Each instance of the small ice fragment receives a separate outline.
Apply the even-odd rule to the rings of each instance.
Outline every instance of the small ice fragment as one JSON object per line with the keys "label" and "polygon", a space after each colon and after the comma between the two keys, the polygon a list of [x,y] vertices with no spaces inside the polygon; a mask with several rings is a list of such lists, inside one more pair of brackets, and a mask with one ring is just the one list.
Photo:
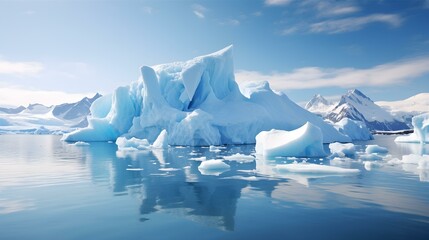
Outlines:
{"label": "small ice fragment", "polygon": [[366,148],[365,152],[368,154],[377,153],[384,154],[388,153],[388,152],[387,148],[378,146],[379,145],[368,145]]}
{"label": "small ice fragment", "polygon": [[76,146],[89,146],[90,144],[86,142],[80,141],[76,142],[73,144]]}

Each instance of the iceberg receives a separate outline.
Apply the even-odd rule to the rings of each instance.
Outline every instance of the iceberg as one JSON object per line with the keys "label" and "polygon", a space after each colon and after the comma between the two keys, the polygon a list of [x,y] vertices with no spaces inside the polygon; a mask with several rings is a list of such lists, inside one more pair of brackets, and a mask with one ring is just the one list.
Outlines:
{"label": "iceberg", "polygon": [[308,122],[301,127],[292,131],[277,130],[273,129],[270,131],[263,131],[256,136],[256,147],[255,145],[256,154],[265,156],[266,157],[276,157],[280,156],[287,157],[320,157],[327,156],[323,148],[323,137],[320,128]]}
{"label": "iceberg", "polygon": [[276,129],[289,131],[297,128],[308,122],[318,127],[323,135],[323,141],[327,143],[336,141],[343,142],[351,142],[350,138],[342,134],[319,117],[298,106],[283,93],[276,93],[272,90],[267,82],[247,84],[239,87],[235,80],[232,53],[232,45],[217,52],[208,55],[197,57],[189,61],[141,67],[141,78],[127,86],[117,88],[112,94],[100,97],[90,107],[91,115],[88,119],[88,127],[63,135],[63,141],[114,141],[119,137],[147,139],[151,144],[164,128],[168,133],[167,143],[174,146],[179,145],[204,146],[230,144],[248,144],[255,143],[255,136],[262,131]]}
{"label": "iceberg", "polygon": [[235,161],[239,163],[248,163],[253,162],[255,161],[255,157],[250,155],[240,154],[241,153],[237,153],[230,156],[224,156],[223,159],[227,161]]}
{"label": "iceberg", "polygon": [[355,120],[352,120],[348,118],[344,118],[334,124],[334,126],[339,132],[349,137],[354,141],[356,140],[359,141],[371,140],[374,138],[373,137],[370,131],[363,122]]}
{"label": "iceberg", "polygon": [[429,113],[426,113],[412,117],[412,124],[414,131],[413,133],[407,136],[400,136],[395,139],[396,142],[400,142],[421,143],[429,143]]}
{"label": "iceberg", "polygon": [[367,145],[366,149],[365,150],[366,153],[369,154],[375,153],[378,154],[384,154],[388,153],[388,149],[387,148],[376,145]]}
{"label": "iceberg", "polygon": [[342,158],[345,157],[354,158],[356,154],[355,144],[349,143],[343,144],[336,142],[334,143],[329,144],[329,148],[332,154],[331,157],[338,157]]}
{"label": "iceberg", "polygon": [[198,168],[199,171],[204,175],[215,175],[217,176],[229,170],[230,170],[230,166],[219,159],[210,159],[212,160],[207,160],[202,162]]}

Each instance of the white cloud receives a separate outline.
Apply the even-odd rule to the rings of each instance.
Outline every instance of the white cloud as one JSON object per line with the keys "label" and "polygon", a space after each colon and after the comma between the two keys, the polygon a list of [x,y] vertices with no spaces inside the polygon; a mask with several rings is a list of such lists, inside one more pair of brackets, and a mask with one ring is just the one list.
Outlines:
{"label": "white cloud", "polygon": [[364,69],[348,68],[331,68],[307,67],[296,69],[291,72],[281,73],[265,74],[255,71],[251,71],[241,70],[237,71],[236,76],[237,82],[242,83],[254,81],[268,81],[273,88],[277,90],[294,89],[306,89],[326,87],[338,87],[347,88],[367,86],[385,86],[403,83],[410,81],[425,74],[429,74],[429,56],[424,57],[409,59],[401,61],[388,63],[375,66],[371,68]]}
{"label": "white cloud", "polygon": [[316,11],[316,15],[323,16],[336,16],[350,14],[357,12],[361,10],[360,7],[356,6],[354,3],[345,1],[316,1],[308,0],[301,3],[301,10],[305,10],[311,8],[315,11]]}
{"label": "white cloud", "polygon": [[3,60],[0,60],[0,74],[15,75],[23,75],[27,76],[32,75],[36,75],[40,73],[44,68],[43,64],[38,62],[15,62]]}
{"label": "white cloud", "polygon": [[68,93],[61,91],[53,91],[37,90],[27,89],[19,87],[13,86],[0,86],[0,105],[9,106],[19,106],[21,105],[26,106],[31,103],[39,103],[48,106],[57,104],[74,102],[78,101],[84,97],[91,97],[96,93]]}
{"label": "white cloud", "polygon": [[335,20],[328,20],[316,23],[311,24],[309,27],[309,32],[315,33],[319,33],[323,32],[333,34],[338,33],[355,31],[359,30],[368,24],[378,22],[387,24],[393,27],[397,27],[400,26],[403,20],[399,15],[393,14],[373,14],[368,16],[358,17],[352,17]]}
{"label": "white cloud", "polygon": [[341,15],[354,13],[360,11],[360,8],[359,8],[355,6],[340,6],[329,9],[326,9],[326,13],[325,11],[324,14],[329,15]]}
{"label": "white cloud", "polygon": [[265,4],[269,6],[277,6],[290,4],[293,0],[265,0]]}
{"label": "white cloud", "polygon": [[205,18],[205,14],[207,10],[208,9],[203,6],[199,4],[193,4],[192,7],[193,12],[197,17],[202,19]]}

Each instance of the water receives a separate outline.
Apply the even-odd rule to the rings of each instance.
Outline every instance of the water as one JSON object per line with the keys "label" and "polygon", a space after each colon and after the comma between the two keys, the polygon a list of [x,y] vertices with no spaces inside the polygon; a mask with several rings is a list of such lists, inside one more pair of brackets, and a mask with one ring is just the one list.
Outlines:
{"label": "water", "polygon": [[[205,156],[209,159],[222,155],[231,155],[235,153],[250,154],[254,153],[254,145],[230,146],[219,153],[209,152],[209,148],[171,148],[167,151],[141,152],[124,154],[118,151],[114,143],[93,143],[89,146],[76,146],[61,142],[59,136],[0,135],[0,239],[229,239],[429,239],[429,172],[418,170],[416,166],[385,166],[369,171],[365,170],[362,163],[355,161],[342,163],[343,167],[359,168],[362,173],[352,176],[307,176],[276,173],[273,169],[274,164],[289,163],[288,159],[259,160],[249,163],[230,162],[231,170],[218,175],[202,175],[198,169],[200,162],[188,159]],[[397,144],[393,142],[394,136],[377,136],[375,141],[356,143],[361,151],[368,144],[377,144],[388,148],[392,158],[412,153],[429,154],[428,146],[422,147],[416,144]],[[313,163],[331,164],[328,159],[310,159]]]}

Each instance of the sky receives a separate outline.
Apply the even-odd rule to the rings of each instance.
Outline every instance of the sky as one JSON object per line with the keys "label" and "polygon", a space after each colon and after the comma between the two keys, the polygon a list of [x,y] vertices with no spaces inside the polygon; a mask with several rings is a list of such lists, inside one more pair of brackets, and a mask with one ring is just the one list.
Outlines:
{"label": "sky", "polygon": [[429,0],[363,0],[359,1],[273,0],[148,1],[56,0],[45,1],[33,0],[0,0],[0,106],[15,106],[38,102],[48,105],[76,101],[85,96],[90,96],[96,93],[106,94],[112,92],[116,87],[127,85],[138,79],[140,66],[189,60],[197,56],[211,53],[233,44],[234,64],[237,82],[258,81],[268,81],[273,89],[284,92],[294,101],[301,104],[309,100],[316,94],[321,94],[330,99],[336,99],[350,89],[357,88],[375,101],[384,100],[390,101],[404,99],[422,92],[429,92]]}

